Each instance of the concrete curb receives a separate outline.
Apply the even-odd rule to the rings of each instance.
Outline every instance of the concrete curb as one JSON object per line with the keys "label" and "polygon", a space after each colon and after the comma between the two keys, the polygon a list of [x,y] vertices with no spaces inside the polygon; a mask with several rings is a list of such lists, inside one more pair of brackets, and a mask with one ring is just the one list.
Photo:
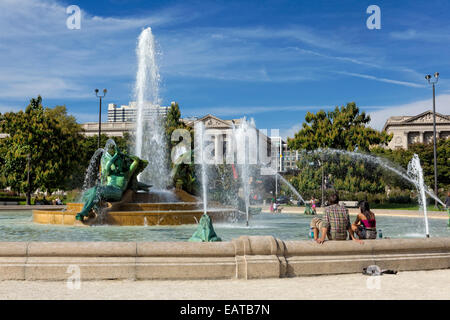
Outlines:
{"label": "concrete curb", "polygon": [[328,241],[321,245],[311,241],[283,241],[270,236],[242,236],[229,242],[196,243],[184,242],[23,242],[0,242],[0,280],[67,280],[72,274],[73,266],[79,267],[81,280],[127,279],[134,280],[163,279],[250,279],[273,278],[329,274],[360,273],[364,267],[375,264],[382,269],[409,270],[450,269],[450,238],[367,240],[363,245],[350,241]]}

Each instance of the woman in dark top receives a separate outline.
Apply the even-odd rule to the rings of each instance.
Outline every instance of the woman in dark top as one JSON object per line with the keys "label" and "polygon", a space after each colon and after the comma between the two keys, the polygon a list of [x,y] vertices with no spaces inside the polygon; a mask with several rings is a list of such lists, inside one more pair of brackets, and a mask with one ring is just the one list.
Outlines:
{"label": "woman in dark top", "polygon": [[370,209],[369,203],[367,201],[363,201],[359,203],[360,212],[357,216],[355,221],[352,225],[352,229],[357,235],[361,239],[376,239],[377,233],[376,226],[376,222],[375,215]]}

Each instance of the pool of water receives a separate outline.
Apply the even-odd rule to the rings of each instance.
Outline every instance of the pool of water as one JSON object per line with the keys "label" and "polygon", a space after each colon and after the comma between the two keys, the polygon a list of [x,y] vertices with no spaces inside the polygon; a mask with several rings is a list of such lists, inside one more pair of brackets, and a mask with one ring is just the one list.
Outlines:
{"label": "pool of water", "polygon": [[[195,231],[197,225],[167,226],[134,226],[130,227],[122,226],[105,226],[79,227],[55,225],[42,225],[32,223],[32,211],[14,211],[8,212],[0,211],[0,241],[140,241],[187,241]],[[245,222],[227,223],[218,223],[214,225],[217,234],[225,241],[237,238],[242,235],[270,235],[283,240],[303,240],[308,239],[309,227],[311,217],[297,214],[276,214],[262,213],[251,218],[249,227],[245,227]],[[424,237],[424,227],[423,219],[418,214],[417,218],[388,217],[384,216],[377,217],[377,228],[382,229],[383,237],[398,238],[415,238]],[[447,226],[447,219],[429,219],[430,237],[450,237],[450,230]]]}

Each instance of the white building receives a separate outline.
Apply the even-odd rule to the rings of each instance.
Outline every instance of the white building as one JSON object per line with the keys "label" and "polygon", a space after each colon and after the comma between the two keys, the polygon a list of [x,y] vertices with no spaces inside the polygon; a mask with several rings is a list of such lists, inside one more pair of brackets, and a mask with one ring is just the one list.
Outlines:
{"label": "white building", "polygon": [[[394,135],[388,146],[391,149],[396,149],[400,148],[407,149],[411,144],[418,143],[429,143],[433,141],[433,112],[429,110],[418,115],[414,116],[391,116],[386,122],[383,128],[387,133]],[[442,138],[446,139],[450,137],[450,115],[444,115],[436,112],[436,133],[437,139]]]}
{"label": "white building", "polygon": [[[126,105],[117,106],[117,104],[111,103],[108,104],[108,122],[135,122],[137,113],[137,102],[130,102]],[[170,107],[160,106],[152,106],[149,102],[144,110],[144,120],[148,120],[151,119],[155,112],[161,115],[166,116],[168,111]],[[175,102],[170,103],[175,105]]]}

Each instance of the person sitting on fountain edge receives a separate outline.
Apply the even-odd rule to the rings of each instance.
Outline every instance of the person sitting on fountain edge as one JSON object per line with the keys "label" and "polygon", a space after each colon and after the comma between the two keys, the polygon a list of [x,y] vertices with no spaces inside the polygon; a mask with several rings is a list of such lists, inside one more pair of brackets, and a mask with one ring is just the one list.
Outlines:
{"label": "person sitting on fountain edge", "polygon": [[[330,195],[329,200],[329,206],[325,210],[325,220],[317,217],[313,218],[310,225],[314,232],[314,240],[320,244],[324,242],[326,237],[330,240],[347,240],[349,233],[352,240],[362,243],[362,241],[355,238],[354,233],[351,227],[350,219],[348,210],[346,207],[339,204],[339,195],[336,193]],[[318,236],[321,231],[321,237]]]}
{"label": "person sitting on fountain edge", "polygon": [[352,229],[357,235],[359,239],[376,239],[377,233],[376,226],[376,222],[375,215],[370,209],[369,203],[366,201],[361,201],[359,204],[360,211],[357,215],[355,222],[351,225]]}

